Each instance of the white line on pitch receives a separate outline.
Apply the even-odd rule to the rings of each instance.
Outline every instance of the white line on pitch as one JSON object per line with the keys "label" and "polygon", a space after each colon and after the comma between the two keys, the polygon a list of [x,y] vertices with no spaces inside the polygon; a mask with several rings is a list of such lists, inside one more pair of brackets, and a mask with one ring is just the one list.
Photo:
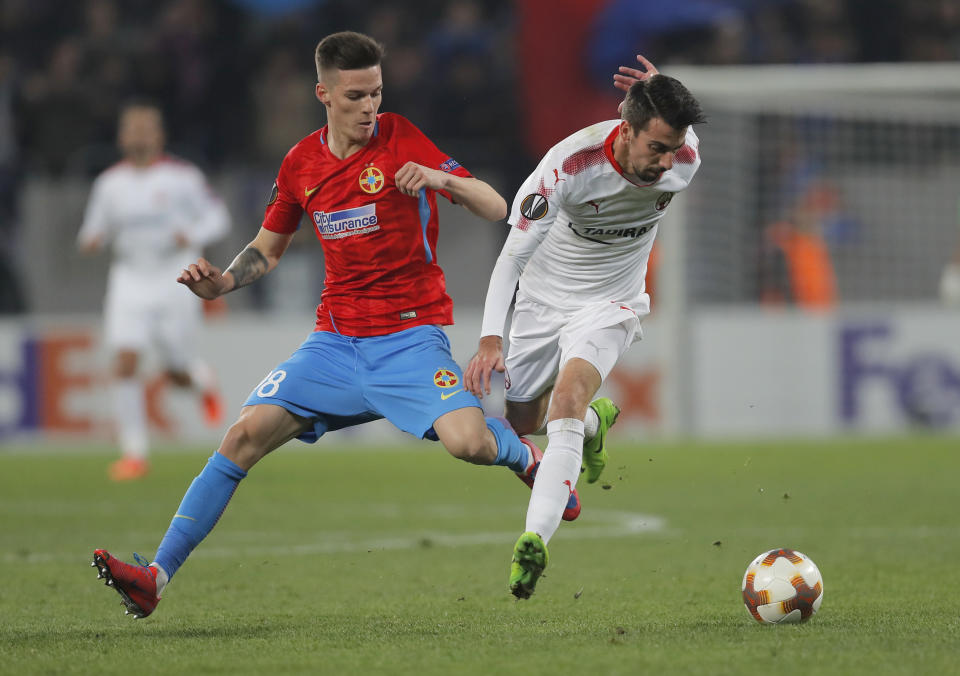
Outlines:
{"label": "white line on pitch", "polygon": [[[313,533],[316,541],[295,545],[269,544],[270,556],[327,554],[393,550],[412,550],[427,547],[456,547],[511,543],[515,540],[519,531],[511,531],[456,534],[425,532],[396,537],[374,538],[352,541],[330,539],[331,533]],[[589,522],[560,528],[554,539],[571,540],[609,538],[665,531],[665,520],[659,516],[628,512],[593,510]],[[200,546],[191,556],[195,558],[227,558],[241,556],[262,555],[265,547],[261,545]],[[6,563],[23,562],[37,563],[74,560],[81,552],[71,551],[59,553],[41,552],[22,553],[4,552],[1,558]],[[335,537],[343,537],[340,532]]]}
{"label": "white line on pitch", "polygon": [[[355,542],[320,541],[295,545],[270,546],[270,554],[295,555],[345,553],[370,551],[417,549],[427,547],[455,547],[510,543],[517,537],[518,531],[457,534],[433,533],[427,532],[392,538],[380,538]],[[665,529],[665,519],[657,516],[625,512],[604,512],[594,511],[593,515],[598,522],[608,521],[609,525],[588,525],[557,530],[556,538],[563,540],[610,538],[634,534],[660,532]],[[260,554],[264,551],[262,546],[241,546],[219,547],[214,546],[207,548],[198,548],[193,556],[209,558],[226,558],[241,555]]]}

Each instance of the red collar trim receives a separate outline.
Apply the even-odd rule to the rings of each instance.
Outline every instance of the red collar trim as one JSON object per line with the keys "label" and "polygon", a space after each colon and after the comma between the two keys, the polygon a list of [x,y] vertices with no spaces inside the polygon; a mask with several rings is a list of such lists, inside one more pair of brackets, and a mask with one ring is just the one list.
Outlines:
{"label": "red collar trim", "polygon": [[615,140],[619,135],[619,125],[618,123],[608,135],[604,142],[603,146],[606,157],[611,165],[620,175],[624,175],[623,169],[616,160],[614,155],[613,146]]}
{"label": "red collar trim", "polygon": [[603,148],[606,156],[609,162],[616,171],[626,180],[636,187],[648,187],[657,183],[661,179],[659,178],[652,182],[647,184],[639,184],[629,178],[624,171],[615,158],[613,149],[614,141],[619,135],[619,123],[610,133],[604,142]]}

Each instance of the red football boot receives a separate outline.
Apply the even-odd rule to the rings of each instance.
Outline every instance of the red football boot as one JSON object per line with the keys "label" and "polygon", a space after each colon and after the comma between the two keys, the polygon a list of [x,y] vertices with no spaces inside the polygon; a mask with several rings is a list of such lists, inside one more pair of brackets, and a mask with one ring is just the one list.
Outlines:
{"label": "red football boot", "polygon": [[133,614],[135,619],[144,618],[153,612],[160,600],[157,591],[157,569],[147,566],[137,554],[134,555],[140,565],[131,565],[114,558],[105,550],[97,549],[94,553],[92,565],[98,569],[98,579],[105,579],[105,584],[113,588],[121,595],[123,604],[126,608],[126,614]]}
{"label": "red football boot", "polygon": [[[530,466],[522,473],[518,472],[516,474],[528,487],[533,488],[535,477],[544,453],[533,443],[527,439],[521,437],[519,440],[530,448],[533,460]],[[573,521],[578,517],[581,511],[581,505],[577,491],[574,487],[570,492],[570,496],[561,518],[566,521]]]}
{"label": "red football boot", "polygon": [[109,465],[108,474],[111,480],[119,482],[136,480],[144,478],[149,474],[150,468],[149,462],[145,459],[132,456],[125,456]]}
{"label": "red football boot", "polygon": [[218,427],[223,423],[224,415],[224,406],[222,398],[218,390],[214,389],[207,389],[202,392],[201,397],[201,401],[204,423],[209,427]]}

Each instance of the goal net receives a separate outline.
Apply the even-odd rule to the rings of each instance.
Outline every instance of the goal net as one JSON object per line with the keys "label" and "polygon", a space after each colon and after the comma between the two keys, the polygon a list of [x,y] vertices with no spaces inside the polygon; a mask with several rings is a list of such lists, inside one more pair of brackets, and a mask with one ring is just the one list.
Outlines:
{"label": "goal net", "polygon": [[960,64],[905,64],[845,66],[677,67],[664,70],[679,79],[700,99],[710,121],[698,128],[703,164],[685,200],[679,242],[684,273],[671,280],[682,287],[669,289],[670,298],[680,293],[685,304],[755,304],[763,302],[802,302],[803,284],[825,275],[835,303],[936,300],[941,270],[960,248]]}

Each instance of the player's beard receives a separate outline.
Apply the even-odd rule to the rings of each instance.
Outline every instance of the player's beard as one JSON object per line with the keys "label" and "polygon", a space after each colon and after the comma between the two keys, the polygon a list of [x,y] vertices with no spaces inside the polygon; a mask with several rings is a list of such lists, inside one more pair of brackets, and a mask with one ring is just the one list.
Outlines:
{"label": "player's beard", "polygon": [[649,182],[653,182],[659,179],[664,172],[663,168],[649,168],[645,170],[639,174],[639,178],[644,181]]}

